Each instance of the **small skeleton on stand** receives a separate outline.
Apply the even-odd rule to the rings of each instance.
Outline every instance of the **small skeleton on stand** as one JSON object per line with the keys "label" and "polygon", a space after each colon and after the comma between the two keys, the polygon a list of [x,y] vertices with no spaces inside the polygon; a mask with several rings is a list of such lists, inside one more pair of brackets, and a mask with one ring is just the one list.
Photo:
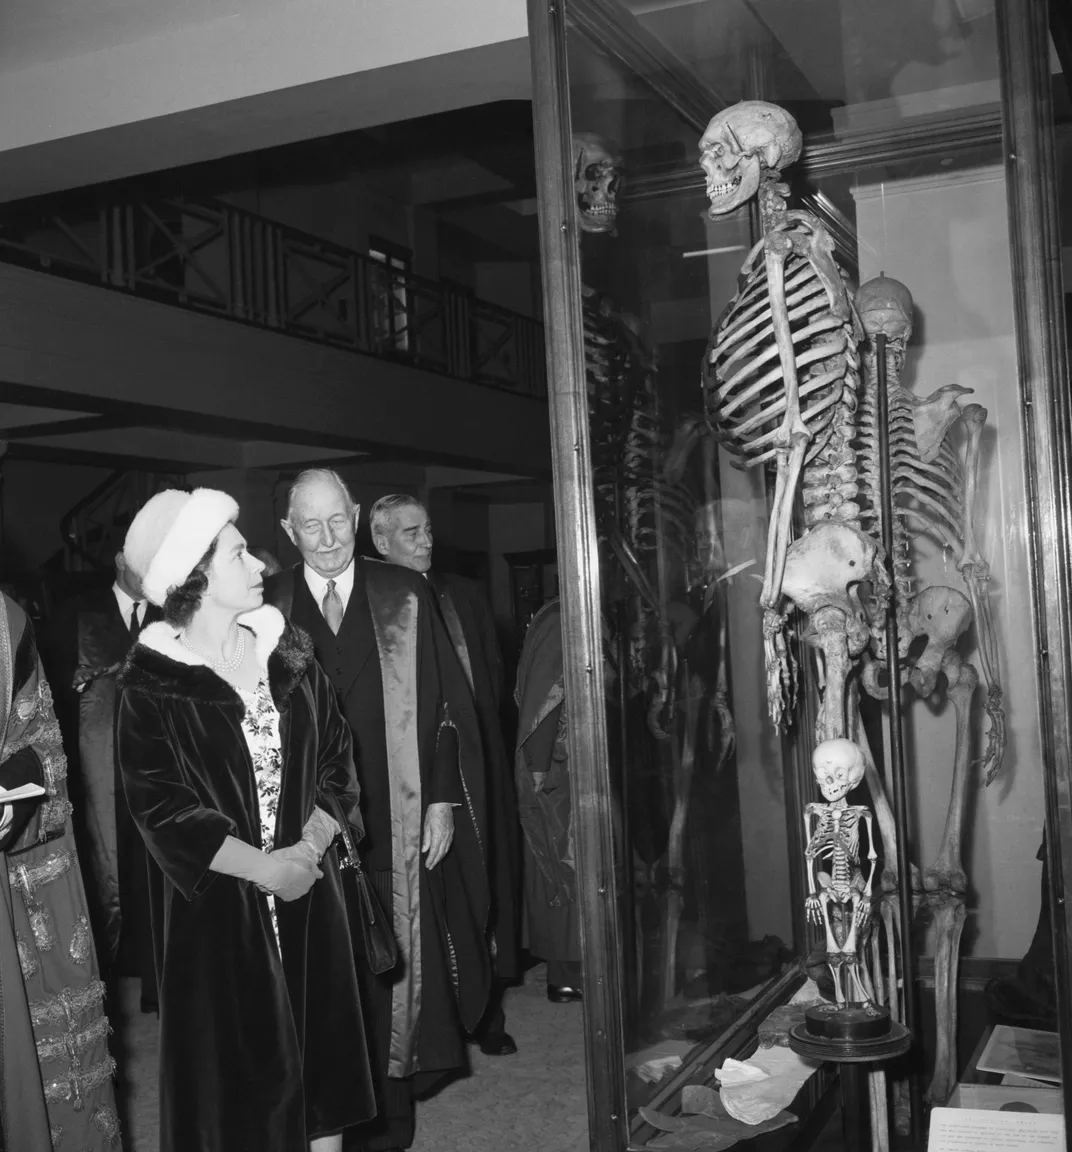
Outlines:
{"label": "small skeleton on stand", "polygon": [[[848,739],[833,739],[820,742],[813,755],[813,772],[826,803],[811,802],[805,807],[806,856],[809,891],[806,906],[808,921],[826,929],[827,962],[832,972],[837,1005],[870,1005],[873,999],[872,984],[860,957],[871,923],[872,887],[878,857],[874,845],[872,812],[865,806],[847,804],[845,796],[865,779],[865,758],[860,748]],[[860,826],[866,828],[869,869],[865,880],[861,864]],[[818,862],[828,862],[829,871],[819,871]]]}

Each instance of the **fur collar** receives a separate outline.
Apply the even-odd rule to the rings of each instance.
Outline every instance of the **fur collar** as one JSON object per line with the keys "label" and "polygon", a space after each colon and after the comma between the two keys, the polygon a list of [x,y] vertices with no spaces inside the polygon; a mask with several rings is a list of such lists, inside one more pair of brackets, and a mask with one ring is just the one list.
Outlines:
{"label": "fur collar", "polygon": [[[238,698],[234,689],[214,672],[205,660],[180,643],[179,630],[162,621],[144,628],[128,656],[119,678],[120,686],[153,696],[185,699],[200,703],[233,704]],[[264,605],[239,618],[239,624],[253,633],[257,655],[262,665],[267,665],[269,683],[276,706],[281,710],[313,660],[313,643],[304,632],[290,624],[275,607]]]}

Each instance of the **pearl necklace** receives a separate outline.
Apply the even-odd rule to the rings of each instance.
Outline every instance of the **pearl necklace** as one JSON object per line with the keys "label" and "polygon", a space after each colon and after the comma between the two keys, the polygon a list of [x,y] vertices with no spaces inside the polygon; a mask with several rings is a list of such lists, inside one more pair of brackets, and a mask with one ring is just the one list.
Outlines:
{"label": "pearl necklace", "polygon": [[231,657],[214,660],[206,656],[191,644],[184,628],[179,635],[179,640],[182,646],[195,655],[209,663],[213,669],[219,673],[231,673],[237,670],[243,662],[245,651],[245,630],[239,626],[238,637],[234,652]]}

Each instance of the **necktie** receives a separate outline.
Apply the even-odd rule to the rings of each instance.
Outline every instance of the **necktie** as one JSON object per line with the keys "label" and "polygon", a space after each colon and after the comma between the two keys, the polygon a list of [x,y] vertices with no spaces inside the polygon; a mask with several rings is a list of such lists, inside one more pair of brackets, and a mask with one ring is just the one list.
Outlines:
{"label": "necktie", "polygon": [[136,639],[141,629],[141,624],[139,620],[139,609],[141,606],[142,601],[135,601],[133,605],[130,618],[129,630],[132,641]]}
{"label": "necktie", "polygon": [[343,620],[343,607],[341,599],[336,589],[335,580],[328,580],[327,589],[322,602],[321,608],[324,618],[334,634],[337,634]]}

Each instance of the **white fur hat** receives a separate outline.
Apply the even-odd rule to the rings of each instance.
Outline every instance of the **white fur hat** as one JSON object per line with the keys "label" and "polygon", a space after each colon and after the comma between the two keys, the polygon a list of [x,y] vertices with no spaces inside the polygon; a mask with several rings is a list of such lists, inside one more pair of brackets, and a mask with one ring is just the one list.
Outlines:
{"label": "white fur hat", "polygon": [[145,597],[155,605],[162,608],[170,589],[184,582],[222,529],[237,518],[239,508],[234,499],[225,492],[199,487],[191,493],[170,489],[157,493],[138,511],[127,532],[123,551],[128,567],[141,579]]}

